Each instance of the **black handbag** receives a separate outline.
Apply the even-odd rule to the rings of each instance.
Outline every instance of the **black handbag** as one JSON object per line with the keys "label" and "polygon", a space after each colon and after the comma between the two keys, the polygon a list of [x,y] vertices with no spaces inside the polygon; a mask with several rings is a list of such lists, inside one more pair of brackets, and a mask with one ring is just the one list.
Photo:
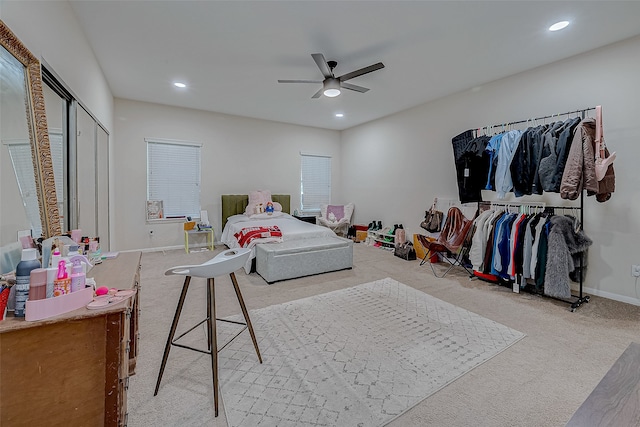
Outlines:
{"label": "black handbag", "polygon": [[412,243],[410,242],[406,242],[397,244],[396,245],[394,251],[394,255],[405,260],[411,261],[412,260],[416,260],[416,253]]}
{"label": "black handbag", "polygon": [[430,232],[437,232],[441,231],[442,222],[443,218],[443,212],[439,211],[435,209],[436,202],[435,200],[433,204],[429,210],[425,211],[425,216],[424,220],[420,223],[420,227]]}

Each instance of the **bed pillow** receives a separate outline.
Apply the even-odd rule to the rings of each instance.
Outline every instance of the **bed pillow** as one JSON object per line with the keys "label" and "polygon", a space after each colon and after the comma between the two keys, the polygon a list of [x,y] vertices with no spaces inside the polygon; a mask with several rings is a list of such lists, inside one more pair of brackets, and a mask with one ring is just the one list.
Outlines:
{"label": "bed pillow", "polygon": [[331,218],[330,214],[333,214],[335,218],[336,222],[344,218],[344,205],[328,205],[327,208],[327,218]]}
{"label": "bed pillow", "polygon": [[265,208],[268,201],[273,203],[274,211],[278,212],[282,211],[282,205],[278,202],[272,202],[270,189],[269,190],[257,190],[249,193],[248,198],[249,198],[247,206],[245,210],[245,215],[250,216],[256,214],[256,206],[262,204]]}

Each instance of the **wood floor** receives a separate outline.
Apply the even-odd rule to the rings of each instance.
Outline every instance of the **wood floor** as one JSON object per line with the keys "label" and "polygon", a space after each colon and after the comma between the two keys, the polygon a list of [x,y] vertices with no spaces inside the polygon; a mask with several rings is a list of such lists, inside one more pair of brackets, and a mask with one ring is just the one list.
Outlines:
{"label": "wood floor", "polygon": [[613,426],[640,426],[640,343],[631,343],[584,402],[578,409],[566,425],[568,427]]}

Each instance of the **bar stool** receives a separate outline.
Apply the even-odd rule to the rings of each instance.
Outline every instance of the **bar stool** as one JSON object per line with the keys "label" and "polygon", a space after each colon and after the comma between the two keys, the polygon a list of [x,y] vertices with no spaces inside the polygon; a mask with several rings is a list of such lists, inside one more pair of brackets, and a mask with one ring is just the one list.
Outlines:
{"label": "bar stool", "polygon": [[[186,276],[166,344],[154,394],[156,397],[170,350],[172,345],[211,355],[213,382],[215,416],[218,417],[218,353],[235,339],[243,330],[248,329],[260,363],[262,363],[262,359],[248,313],[234,272],[243,267],[250,255],[251,249],[243,248],[224,251],[205,263],[198,265],[177,266],[165,271],[165,275],[182,275]],[[207,318],[203,320],[174,339],[180,316],[189,286],[192,277],[207,278]],[[215,293],[214,278],[228,274],[230,276],[246,323],[216,318],[215,309]],[[203,350],[178,343],[178,340],[205,322],[207,322],[208,350]],[[216,320],[243,325],[245,327],[219,349],[217,345]]]}

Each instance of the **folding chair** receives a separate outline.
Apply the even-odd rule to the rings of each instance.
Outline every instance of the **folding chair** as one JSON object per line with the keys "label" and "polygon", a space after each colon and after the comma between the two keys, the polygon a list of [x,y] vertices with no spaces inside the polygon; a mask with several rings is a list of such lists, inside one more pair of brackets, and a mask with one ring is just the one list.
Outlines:
{"label": "folding chair", "polygon": [[462,266],[472,278],[474,273],[465,265],[465,261],[468,257],[474,230],[473,220],[467,219],[458,207],[453,206],[448,210],[444,225],[437,239],[433,241],[429,241],[425,235],[417,235],[418,240],[426,250],[425,255],[420,264],[423,265],[435,254],[440,258],[448,262],[449,266],[442,275],[438,275],[434,268],[433,263],[429,263],[434,275],[439,278],[443,277],[456,266]]}

